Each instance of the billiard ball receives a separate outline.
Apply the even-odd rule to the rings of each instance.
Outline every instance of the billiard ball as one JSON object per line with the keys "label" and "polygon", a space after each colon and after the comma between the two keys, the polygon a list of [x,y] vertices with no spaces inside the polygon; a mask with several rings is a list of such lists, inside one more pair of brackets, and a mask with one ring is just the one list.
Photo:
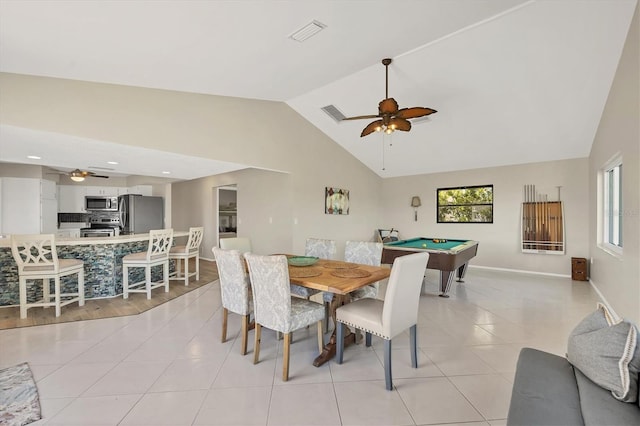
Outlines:
{"label": "billiard ball", "polygon": [[424,242],[422,245],[423,248],[426,248],[427,246],[426,242],[425,244]]}

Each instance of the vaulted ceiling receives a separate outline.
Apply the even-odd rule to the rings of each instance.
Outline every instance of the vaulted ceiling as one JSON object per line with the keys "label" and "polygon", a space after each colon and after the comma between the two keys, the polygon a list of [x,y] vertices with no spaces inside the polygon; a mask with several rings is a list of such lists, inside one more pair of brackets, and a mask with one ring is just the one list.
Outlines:
{"label": "vaulted ceiling", "polygon": [[[38,1],[0,0],[0,71],[6,72],[284,102],[382,177],[428,173],[573,158],[588,157],[636,5],[636,0],[554,1],[493,0],[229,1]],[[385,71],[380,62],[385,57],[394,58],[389,68],[389,93],[402,107],[425,106],[439,111],[414,125],[410,132],[376,133],[360,139],[360,132],[371,120],[337,122],[320,108],[331,105],[346,116],[374,114],[385,93]],[[289,36],[314,20],[327,27],[304,42],[293,41]],[[17,137],[24,148],[38,137],[25,134],[9,138],[5,130],[0,141],[7,148]],[[16,161],[1,152],[0,161]],[[97,146],[111,141],[90,141]],[[216,169],[211,163],[205,169]]]}

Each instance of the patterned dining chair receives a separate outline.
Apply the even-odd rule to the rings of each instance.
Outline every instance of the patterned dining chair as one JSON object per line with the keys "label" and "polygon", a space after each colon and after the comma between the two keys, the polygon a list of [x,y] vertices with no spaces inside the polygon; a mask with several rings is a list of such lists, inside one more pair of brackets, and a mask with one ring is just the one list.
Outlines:
{"label": "patterned dining chair", "polygon": [[324,310],[321,304],[290,296],[288,265],[286,257],[282,255],[264,256],[248,253],[244,255],[247,260],[254,302],[255,328],[254,364],[259,361],[261,328],[265,327],[284,334],[283,345],[283,371],[282,380],[287,382],[289,375],[289,365],[291,336],[293,331],[317,323],[318,349],[321,353],[324,345],[322,323],[324,316]]}
{"label": "patterned dining chair", "polygon": [[[27,317],[27,310],[32,307],[42,307],[55,306],[55,316],[59,317],[61,313],[61,307],[78,300],[79,306],[84,306],[84,261],[76,259],[58,259],[54,234],[43,234],[41,235],[11,235],[11,248],[13,256],[18,268],[19,288],[20,318],[23,319]],[[28,303],[27,292],[27,280],[43,280],[42,288],[43,298],[39,301]],[[77,293],[61,293],[61,277],[67,276],[77,274]],[[54,278],[54,295],[50,293],[50,278]]]}
{"label": "patterned dining chair", "polygon": [[[175,246],[170,248],[169,255],[170,260],[176,260],[176,272],[170,276],[170,280],[184,280],[185,286],[188,286],[189,282],[189,277],[195,275],[197,281],[199,278],[199,249],[202,241],[204,228],[202,227],[191,227],[186,245]],[[195,258],[195,271],[189,274],[189,259]],[[184,274],[182,274],[180,266],[181,262],[184,263]]]}
{"label": "patterned dining chair", "polygon": [[[336,249],[336,244],[334,240],[307,238],[305,246],[305,256],[313,256],[322,259],[332,259],[335,257]],[[297,296],[308,299],[313,295],[318,293],[319,291],[300,286],[291,283],[290,288],[291,293]]]}
{"label": "patterned dining chair", "polygon": [[[147,299],[151,299],[151,290],[164,286],[165,292],[169,292],[169,253],[173,240],[173,229],[161,229],[159,230],[149,230],[149,237],[147,252],[130,253],[122,258],[123,274],[122,282],[123,284],[123,298],[127,299],[130,293],[146,293]],[[144,268],[144,281],[129,284],[129,268]],[[152,279],[151,267],[162,265],[162,280],[154,282]]]}
{"label": "patterned dining chair", "polygon": [[386,386],[387,390],[393,390],[391,364],[391,343],[393,338],[408,328],[410,332],[410,341],[411,363],[413,368],[417,368],[417,324],[420,293],[429,254],[425,252],[403,256],[396,258],[393,265],[384,301],[371,298],[363,298],[337,308],[336,313],[337,324],[336,335],[337,346],[336,355],[336,360],[339,365],[343,362],[344,343],[344,325],[350,326],[365,332],[365,338],[366,346],[371,346],[371,335],[373,334],[384,339],[384,365]]}
{"label": "patterned dining chair", "polygon": [[[344,261],[349,262],[374,266],[380,266],[383,247],[383,244],[378,242],[354,241],[347,241],[345,247],[345,252]],[[367,297],[370,298],[376,298],[378,293],[379,283],[375,283],[354,291],[350,295],[352,300],[355,300]]]}
{"label": "patterned dining chair", "polygon": [[242,341],[241,348],[241,354],[245,355],[247,351],[248,334],[250,323],[250,316],[253,311],[253,304],[249,288],[249,278],[245,268],[245,263],[241,252],[237,250],[229,250],[213,247],[212,249],[216,262],[219,278],[223,311],[221,341],[223,344],[226,340],[227,334],[228,312],[230,311],[242,316],[241,334]]}

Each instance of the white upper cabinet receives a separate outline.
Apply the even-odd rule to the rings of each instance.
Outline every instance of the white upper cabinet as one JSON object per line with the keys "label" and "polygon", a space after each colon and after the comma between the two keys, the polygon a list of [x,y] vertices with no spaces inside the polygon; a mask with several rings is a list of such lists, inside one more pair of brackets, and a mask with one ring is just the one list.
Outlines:
{"label": "white upper cabinet", "polygon": [[133,186],[129,188],[127,193],[130,194],[134,194],[146,196],[151,196],[152,194],[152,186],[150,185],[136,185],[138,186]]}
{"label": "white upper cabinet", "polygon": [[55,232],[57,225],[56,200],[55,182],[31,178],[16,178],[10,177],[0,179],[1,188],[0,192],[2,199],[0,203],[0,232],[6,234],[30,234],[51,233]]}
{"label": "white upper cabinet", "polygon": [[119,187],[97,186],[86,186],[86,196],[119,196]]}
{"label": "white upper cabinet", "polygon": [[85,213],[85,204],[86,186],[71,185],[58,185],[58,212],[67,213]]}

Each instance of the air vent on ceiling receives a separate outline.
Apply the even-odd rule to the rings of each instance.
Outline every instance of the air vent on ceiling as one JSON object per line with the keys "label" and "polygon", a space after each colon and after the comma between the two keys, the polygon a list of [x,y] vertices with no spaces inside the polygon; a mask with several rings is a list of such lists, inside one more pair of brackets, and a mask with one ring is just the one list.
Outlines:
{"label": "air vent on ceiling", "polygon": [[326,25],[315,20],[308,24],[293,33],[289,35],[289,39],[290,38],[296,41],[301,42],[305,41],[325,28],[326,28]]}
{"label": "air vent on ceiling", "polygon": [[337,122],[341,122],[346,116],[333,105],[329,105],[321,108],[321,109]]}

